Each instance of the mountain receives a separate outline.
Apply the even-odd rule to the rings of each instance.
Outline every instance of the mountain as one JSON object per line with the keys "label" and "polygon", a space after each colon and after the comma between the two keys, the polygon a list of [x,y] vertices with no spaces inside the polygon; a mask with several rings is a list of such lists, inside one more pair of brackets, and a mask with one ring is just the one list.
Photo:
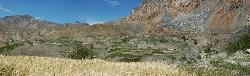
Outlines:
{"label": "mountain", "polygon": [[[85,43],[95,44],[100,40],[104,41],[115,38],[121,38],[132,37],[132,39],[138,37],[138,39],[146,37],[155,36],[165,37],[170,38],[177,38],[177,41],[182,40],[192,43],[196,42],[197,46],[192,44],[192,47],[201,48],[204,46],[213,45],[218,49],[225,50],[230,42],[236,39],[240,36],[248,32],[250,21],[250,14],[248,9],[250,5],[248,0],[152,0],[143,0],[140,6],[134,9],[129,16],[122,19],[107,23],[101,24],[91,25],[77,21],[73,23],[60,24],[43,20],[35,19],[34,17],[27,15],[20,15],[8,16],[0,18],[0,44],[11,43],[23,42],[31,44],[35,43],[40,44],[39,42],[44,41],[49,41],[57,39],[66,38],[66,41],[70,40],[79,41]],[[181,47],[178,45],[172,45],[175,47]]]}
{"label": "mountain", "polygon": [[143,0],[143,1],[139,7],[133,10],[129,16],[123,21],[126,22],[140,22],[147,23],[149,31],[158,31],[154,29],[158,29],[163,27],[161,26],[165,26],[168,28],[172,28],[182,32],[187,30],[215,32],[218,33],[228,33],[235,32],[239,30],[241,30],[242,27],[247,26],[246,22],[248,17],[249,20],[249,0]]}
{"label": "mountain", "polygon": [[[249,10],[250,2],[247,0],[143,0],[140,6],[134,9],[129,16],[122,19],[102,24],[91,25],[84,23],[78,21],[74,23],[70,23],[60,24],[43,20],[35,19],[34,17],[27,15],[20,15],[8,16],[0,18],[0,43],[3,47],[7,43],[17,43],[21,42],[27,43],[33,45],[33,43],[42,44],[39,42],[45,42],[47,41],[53,43],[53,40],[62,39],[68,41],[72,40],[75,41],[79,41],[83,43],[96,44],[99,40],[103,40],[105,43],[109,43],[107,41],[114,38],[122,38],[133,37],[130,39],[137,39],[154,36],[166,38],[176,39],[176,41],[184,40],[185,41],[180,43],[188,42],[197,44],[196,45],[190,44],[190,46],[198,48],[203,48],[203,46],[214,45],[216,49],[223,50],[225,51],[229,42],[230,42],[236,39],[240,36],[248,32],[250,21],[250,15]],[[179,45],[172,45],[177,48],[181,46]],[[202,50],[200,49],[194,49],[197,50]]]}
{"label": "mountain", "polygon": [[222,50],[227,48],[228,43],[238,39],[241,35],[246,34],[249,30],[249,18],[250,14],[249,10],[250,6],[249,4],[250,0],[143,0],[140,6],[136,8],[131,12],[129,16],[123,19],[122,22],[129,22],[127,23],[134,22],[141,23],[145,24],[145,34],[163,36],[177,36],[184,37],[188,39],[193,39],[197,40],[200,45],[215,45]]}
{"label": "mountain", "polygon": [[7,16],[0,19],[0,23],[1,27],[5,27],[0,29],[2,35],[0,39],[1,39],[1,42],[15,41],[22,40],[20,41],[34,38],[42,37],[41,36],[46,33],[41,33],[43,32],[47,32],[46,35],[49,31],[49,27],[54,27],[58,26],[58,24],[46,21],[39,20],[34,18],[34,17],[27,15],[17,15],[13,16]]}
{"label": "mountain", "polygon": [[[79,22],[60,24],[48,21],[36,19],[34,17],[27,15],[14,15],[12,16],[8,16],[0,18],[0,54],[15,55],[19,55],[46,56],[61,57],[60,52],[65,50],[69,48],[73,48],[75,49],[76,48],[74,42],[89,43],[93,44],[94,43],[99,40],[103,40],[100,38],[105,38],[120,37],[121,34],[129,34],[140,33],[142,28],[142,25],[134,23],[130,25],[130,24],[126,23],[122,24],[115,24],[111,23],[105,24],[98,24],[89,26],[89,24]],[[63,43],[69,47],[61,46],[50,46],[55,44],[57,42],[64,44]],[[132,28],[135,27],[137,28]]]}
{"label": "mountain", "polygon": [[40,20],[28,15],[20,15],[8,16],[0,18],[0,55],[17,55],[40,56],[56,57],[61,58],[84,59],[88,59],[97,58],[112,61],[132,62],[147,61],[165,61],[169,64],[173,64],[179,66],[194,66],[200,70],[200,67],[208,69],[202,71],[219,71],[213,68],[219,68],[220,72],[239,75],[250,75],[249,71],[244,69],[249,69],[249,61],[249,51],[245,51],[250,48],[250,26],[250,0],[143,0],[140,6],[134,9],[127,17],[107,23],[91,25],[79,22],[60,24],[44,20]]}

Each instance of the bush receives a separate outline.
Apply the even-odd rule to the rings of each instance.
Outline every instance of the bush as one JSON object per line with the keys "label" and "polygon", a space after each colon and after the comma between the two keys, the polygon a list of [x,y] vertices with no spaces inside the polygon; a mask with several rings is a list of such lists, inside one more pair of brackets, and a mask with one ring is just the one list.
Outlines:
{"label": "bush", "polygon": [[212,45],[208,44],[210,45],[204,46],[205,48],[204,52],[209,54],[214,53],[217,51],[211,48],[214,46]]}
{"label": "bush", "polygon": [[137,62],[141,61],[141,56],[136,56],[138,57],[128,58],[124,58],[120,60],[123,62]]}
{"label": "bush", "polygon": [[7,43],[5,46],[1,47],[0,48],[0,53],[6,52],[7,51],[14,50],[16,47],[21,46],[22,46],[22,44],[18,44],[18,43],[11,44]]}
{"label": "bush", "polygon": [[157,42],[165,43],[170,42],[169,40],[162,38],[164,37],[151,36],[152,37],[147,37],[143,38],[143,41],[154,43]]}
{"label": "bush", "polygon": [[77,49],[70,54],[69,53],[69,58],[76,59],[93,59],[94,53],[93,54],[92,49],[84,47],[80,47],[82,48]]}
{"label": "bush", "polygon": [[238,51],[242,51],[246,50],[250,48],[250,33],[249,33],[245,35],[244,35],[239,38],[239,40],[232,42],[228,45],[228,53],[230,54],[234,53]]}

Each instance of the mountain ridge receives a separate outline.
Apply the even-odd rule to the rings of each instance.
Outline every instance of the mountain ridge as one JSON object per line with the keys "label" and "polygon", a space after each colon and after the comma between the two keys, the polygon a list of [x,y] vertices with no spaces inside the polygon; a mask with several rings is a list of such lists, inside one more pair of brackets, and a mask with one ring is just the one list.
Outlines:
{"label": "mountain ridge", "polygon": [[212,71],[220,72],[230,74],[241,75],[242,73],[248,75],[249,71],[244,70],[249,69],[248,64],[249,66],[249,51],[245,51],[249,48],[250,36],[250,13],[249,9],[250,5],[250,0],[144,0],[139,7],[135,8],[131,13],[131,14],[124,18],[101,24],[89,25],[88,24],[79,22],[62,24],[55,23],[43,20],[38,20],[33,17],[27,15],[21,16],[9,16],[0,19],[0,55],[13,55],[38,56],[79,59],[89,59],[96,58],[110,61],[131,62],[163,61],[169,64],[173,64],[177,66],[189,66],[201,69],[205,72],[213,70]]}

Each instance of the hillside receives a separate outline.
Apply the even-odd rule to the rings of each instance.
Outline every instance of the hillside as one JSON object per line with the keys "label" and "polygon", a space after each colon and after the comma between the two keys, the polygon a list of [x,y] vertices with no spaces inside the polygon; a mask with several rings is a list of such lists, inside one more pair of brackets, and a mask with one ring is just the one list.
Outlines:
{"label": "hillside", "polygon": [[[241,30],[244,25],[246,27],[245,22],[247,19],[249,14],[248,10],[249,6],[249,0],[153,0],[155,1],[148,0],[144,0],[138,8],[134,9],[131,13],[124,21],[127,22],[140,22],[147,23],[149,27],[148,26],[149,31],[162,26],[170,27],[174,29],[178,29],[178,32],[184,32],[188,30],[196,31],[221,32],[226,33],[230,32],[234,32],[238,30]],[[165,32],[168,33],[170,32]]]}
{"label": "hillside", "polygon": [[[210,76],[216,75],[223,76],[234,75],[239,76],[250,75],[250,24],[250,0],[143,0],[141,4],[136,8],[126,17],[106,23],[90,25],[86,23],[77,22],[61,24],[44,20],[40,20],[28,15],[18,15],[8,16],[0,18],[0,55],[4,65],[12,66],[12,64],[22,68],[28,67],[22,64],[24,63],[14,63],[15,61],[21,61],[29,63],[34,67],[29,70],[40,73],[36,69],[41,69],[39,65],[45,65],[54,62],[61,66],[52,65],[48,65],[54,68],[43,67],[47,69],[55,70],[51,72],[44,70],[50,74],[57,71],[61,74],[68,71],[63,69],[64,60],[66,64],[65,67],[70,69],[70,65],[82,65],[79,63],[93,63],[97,66],[102,65],[100,63],[107,63],[102,67],[95,68],[86,65],[88,69],[99,70],[98,74],[106,73],[113,75],[113,73],[102,69],[114,66],[115,72],[121,73],[123,75],[122,71],[128,71],[124,68],[120,69],[119,66],[127,67],[131,65],[135,65],[139,68],[130,68],[129,73],[132,69],[137,74],[139,70],[143,70],[142,75],[147,74],[143,71],[152,71],[148,73],[155,75],[159,72],[164,75],[168,74],[172,75],[177,73],[177,70],[182,70],[200,75]],[[170,65],[176,66],[173,72],[166,70]],[[153,66],[153,69],[141,68],[144,65]],[[85,69],[78,72],[90,72]],[[56,70],[59,66],[60,70]],[[82,61],[81,59],[87,59]],[[155,66],[156,64],[160,66]]]}

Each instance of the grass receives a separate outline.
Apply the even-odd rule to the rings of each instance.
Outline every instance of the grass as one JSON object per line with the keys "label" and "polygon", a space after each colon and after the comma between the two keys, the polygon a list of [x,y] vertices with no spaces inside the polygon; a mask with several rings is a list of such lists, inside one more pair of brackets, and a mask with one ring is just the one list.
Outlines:
{"label": "grass", "polygon": [[87,76],[138,76],[179,76],[192,75],[190,74],[189,74],[184,71],[180,71],[162,62],[134,62],[130,63],[122,62],[112,62],[101,60],[96,59],[90,60],[80,60],[60,59],[56,58],[40,57],[19,56],[18,56],[0,56],[0,72],[1,76],[30,76],[28,75],[35,76]]}
{"label": "grass", "polygon": [[[219,60],[221,61],[212,61],[211,64],[212,64],[220,70],[227,70],[228,72],[228,74],[245,75],[250,75],[250,66],[242,66],[239,64],[234,64],[227,62],[223,61]],[[236,73],[233,73],[234,72]]]}
{"label": "grass", "polygon": [[129,62],[137,62],[141,61],[141,57],[143,54],[143,53],[139,51],[135,51],[135,52],[130,51],[130,49],[114,49],[110,51],[109,52],[109,53],[107,57],[106,56],[107,59],[111,58],[112,59],[116,57],[122,57],[122,59],[118,61]]}
{"label": "grass", "polygon": [[[157,58],[153,60],[170,60],[170,61],[175,60],[179,57],[181,56],[178,51],[166,51],[168,52],[164,51],[167,49],[147,49],[131,48],[117,48],[113,49],[109,51],[108,50],[108,54],[105,58],[105,59],[114,61],[129,62],[136,62],[147,61],[147,59],[144,59],[148,57],[155,58]],[[115,59],[117,60],[112,60]],[[151,61],[152,61],[152,60],[148,60]]]}
{"label": "grass", "polygon": [[151,37],[147,37],[143,38],[143,41],[154,43],[159,42],[164,43],[171,42],[169,40],[165,39],[162,37],[157,37],[149,36]]}
{"label": "grass", "polygon": [[194,65],[196,64],[190,64],[184,65],[182,66],[182,70],[184,70],[188,72],[188,73],[192,73],[199,76],[249,76],[250,74],[250,66],[242,66],[239,64],[234,64],[224,61],[221,59],[217,60],[210,61],[211,66],[206,68],[204,67],[198,67]]}
{"label": "grass", "polygon": [[208,68],[193,66],[187,66],[189,67],[185,67],[184,70],[188,71],[188,73],[193,73],[194,75],[201,76],[238,76],[232,73],[234,73],[234,72],[227,69],[215,68]]}
{"label": "grass", "polygon": [[0,76],[11,76],[15,75],[15,67],[11,65],[0,65]]}

